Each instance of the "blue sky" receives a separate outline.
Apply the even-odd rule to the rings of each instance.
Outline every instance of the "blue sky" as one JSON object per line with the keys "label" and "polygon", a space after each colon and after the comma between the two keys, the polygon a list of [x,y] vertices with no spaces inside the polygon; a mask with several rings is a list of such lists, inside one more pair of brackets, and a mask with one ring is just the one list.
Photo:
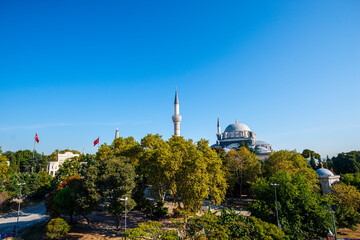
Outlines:
{"label": "blue sky", "polygon": [[139,140],[148,133],[159,133],[167,140],[173,133],[172,115],[175,86],[178,86],[182,119],[181,134],[196,141],[202,138],[208,139],[212,145],[215,141],[217,115],[220,116],[222,130],[236,118],[250,127],[260,139],[271,143],[275,150],[286,149],[302,151],[305,147],[312,149],[324,156],[360,149],[360,26],[360,1],[89,1],[24,1],[0,1],[0,110],[0,146],[5,150],[32,149],[34,136],[37,131],[40,141],[36,148],[39,152],[50,153],[54,150],[68,148],[94,153],[97,149],[91,143],[100,136],[100,143],[111,143],[117,126],[122,137],[133,136]]}

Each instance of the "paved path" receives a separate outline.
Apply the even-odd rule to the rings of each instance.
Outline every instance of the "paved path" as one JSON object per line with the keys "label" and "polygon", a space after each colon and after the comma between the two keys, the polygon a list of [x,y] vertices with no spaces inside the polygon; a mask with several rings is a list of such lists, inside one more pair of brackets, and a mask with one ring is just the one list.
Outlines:
{"label": "paved path", "polygon": [[[40,204],[24,209],[20,212],[19,224],[20,228],[20,229],[31,226],[38,223],[46,220],[49,219],[49,216],[45,214],[45,208],[44,203],[40,203]],[[11,233],[15,226],[17,221],[17,217],[18,213],[14,212],[15,213],[11,213],[1,216],[0,219],[0,234]]]}

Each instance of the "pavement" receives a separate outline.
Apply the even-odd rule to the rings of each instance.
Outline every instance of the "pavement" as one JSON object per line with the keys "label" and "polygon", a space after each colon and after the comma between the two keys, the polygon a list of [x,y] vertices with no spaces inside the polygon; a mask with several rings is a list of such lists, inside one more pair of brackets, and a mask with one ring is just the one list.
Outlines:
{"label": "pavement", "polygon": [[[34,206],[23,209],[20,211],[19,224],[19,228],[22,229],[31,226],[49,219],[50,217],[44,212],[46,211],[44,203],[41,203]],[[2,234],[11,233],[16,225],[18,213],[17,212],[13,212],[8,214],[7,214],[0,217],[0,235]]]}

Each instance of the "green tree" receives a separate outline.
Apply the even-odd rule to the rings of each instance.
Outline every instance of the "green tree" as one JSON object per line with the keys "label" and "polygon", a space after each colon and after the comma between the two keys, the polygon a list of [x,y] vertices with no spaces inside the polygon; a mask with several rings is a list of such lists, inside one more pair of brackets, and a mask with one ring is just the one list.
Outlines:
{"label": "green tree", "polygon": [[60,218],[56,218],[51,220],[50,221],[47,225],[46,230],[47,230],[46,235],[51,239],[60,239],[60,238],[68,233],[70,229],[70,227],[64,219]]}
{"label": "green tree", "polygon": [[295,151],[282,150],[275,152],[271,153],[269,158],[265,162],[263,166],[263,172],[265,177],[270,177],[277,174],[280,171],[287,172],[291,174],[299,174],[303,176],[308,179],[308,181],[315,189],[319,189],[318,181],[318,177],[315,171],[308,167],[308,160],[300,154]]}
{"label": "green tree", "polygon": [[346,185],[345,183],[340,183],[332,185],[332,204],[336,206],[335,209],[335,213],[337,225],[340,228],[348,228],[353,230],[357,230],[357,226],[360,222],[360,212],[359,214],[360,206],[360,194],[359,190],[355,187],[350,185]]}
{"label": "green tree", "polygon": [[69,187],[65,187],[58,192],[54,198],[54,204],[53,208],[59,213],[64,215],[68,215],[70,218],[70,223],[74,222],[73,221],[73,216],[75,212],[75,191],[74,189]]}
{"label": "green tree", "polygon": [[270,183],[276,183],[280,185],[277,188],[278,210],[279,218],[283,231],[293,239],[304,239],[324,237],[331,222],[330,212],[325,209],[328,203],[319,192],[313,190],[312,184],[305,175],[299,174],[292,174],[289,172],[284,172],[280,171],[273,174],[269,179],[263,178],[259,179],[253,187],[256,197],[256,201],[249,204],[251,215],[270,223],[276,224],[276,214],[274,188]]}
{"label": "green tree", "polygon": [[[221,168],[221,161],[216,152],[207,147],[206,148],[203,140],[196,145],[190,140],[185,140],[183,137],[173,136],[167,142],[169,143],[171,151],[171,158],[174,165],[169,167],[174,169],[178,169],[173,175],[169,176],[169,191],[176,203],[177,201],[179,208],[181,203],[183,203],[185,209],[194,212],[199,210],[204,200],[209,196],[209,192],[212,192],[210,196],[212,201],[218,204],[223,200],[226,189],[225,175]],[[210,183],[212,182],[211,176],[215,178],[215,184]]]}
{"label": "green tree", "polygon": [[334,171],[338,174],[353,173],[360,173],[360,151],[350,151],[352,152],[338,154],[337,156],[332,158],[332,163]]}
{"label": "green tree", "polygon": [[352,174],[348,173],[350,174],[342,174],[341,177],[341,181],[348,185],[350,185],[355,186],[360,192],[360,173],[356,173]]}
{"label": "green tree", "polygon": [[261,173],[261,164],[257,157],[245,147],[241,147],[238,151],[232,150],[231,149],[227,155],[227,167],[232,174],[235,179],[231,181],[234,185],[237,184],[240,188],[240,196],[242,199],[243,192],[243,188],[249,188],[257,179]]}
{"label": "green tree", "polygon": [[141,146],[144,152],[140,159],[140,164],[141,170],[144,174],[147,181],[152,187],[152,194],[156,199],[158,201],[164,202],[166,192],[169,190],[173,177],[179,169],[179,165],[174,160],[171,156],[171,152],[169,144],[162,139],[159,134],[153,135],[149,134],[141,140]]}
{"label": "green tree", "polygon": [[135,141],[134,137],[129,137],[125,138],[119,137],[114,140],[110,147],[113,151],[113,152],[116,157],[120,157],[121,156],[129,158],[134,166],[138,166],[139,162],[139,159],[142,154],[142,149],[139,143]]}
{"label": "green tree", "polygon": [[132,192],[135,186],[135,170],[133,166],[129,163],[129,159],[125,157],[109,157],[111,158],[99,160],[87,170],[87,176],[91,176],[91,178],[95,180],[95,184],[96,188],[105,201],[109,202],[108,211],[111,215],[115,216],[116,224],[116,228],[119,228],[120,221],[120,217],[124,211],[125,205],[121,199],[128,197],[127,204],[127,210],[130,211],[135,205],[135,201],[131,198]]}
{"label": "green tree", "polygon": [[66,178],[70,176],[78,176],[82,170],[83,166],[84,167],[81,163],[79,157],[75,157],[70,159],[65,160],[63,164],[60,166],[58,171],[56,172],[55,179],[58,183],[62,181]]}
{"label": "green tree", "polygon": [[178,239],[177,236],[177,232],[174,230],[165,230],[161,225],[159,222],[149,221],[144,223],[139,223],[138,227],[126,231],[125,233],[128,238],[131,239],[137,240],[138,239],[147,239],[160,240],[164,239],[169,240],[174,240]]}

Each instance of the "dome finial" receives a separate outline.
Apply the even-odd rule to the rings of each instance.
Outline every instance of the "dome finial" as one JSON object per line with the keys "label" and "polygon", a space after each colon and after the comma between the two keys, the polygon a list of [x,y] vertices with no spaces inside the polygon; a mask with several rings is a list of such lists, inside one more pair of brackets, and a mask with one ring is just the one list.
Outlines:
{"label": "dome finial", "polygon": [[238,122],[236,117],[235,122],[236,124]]}

